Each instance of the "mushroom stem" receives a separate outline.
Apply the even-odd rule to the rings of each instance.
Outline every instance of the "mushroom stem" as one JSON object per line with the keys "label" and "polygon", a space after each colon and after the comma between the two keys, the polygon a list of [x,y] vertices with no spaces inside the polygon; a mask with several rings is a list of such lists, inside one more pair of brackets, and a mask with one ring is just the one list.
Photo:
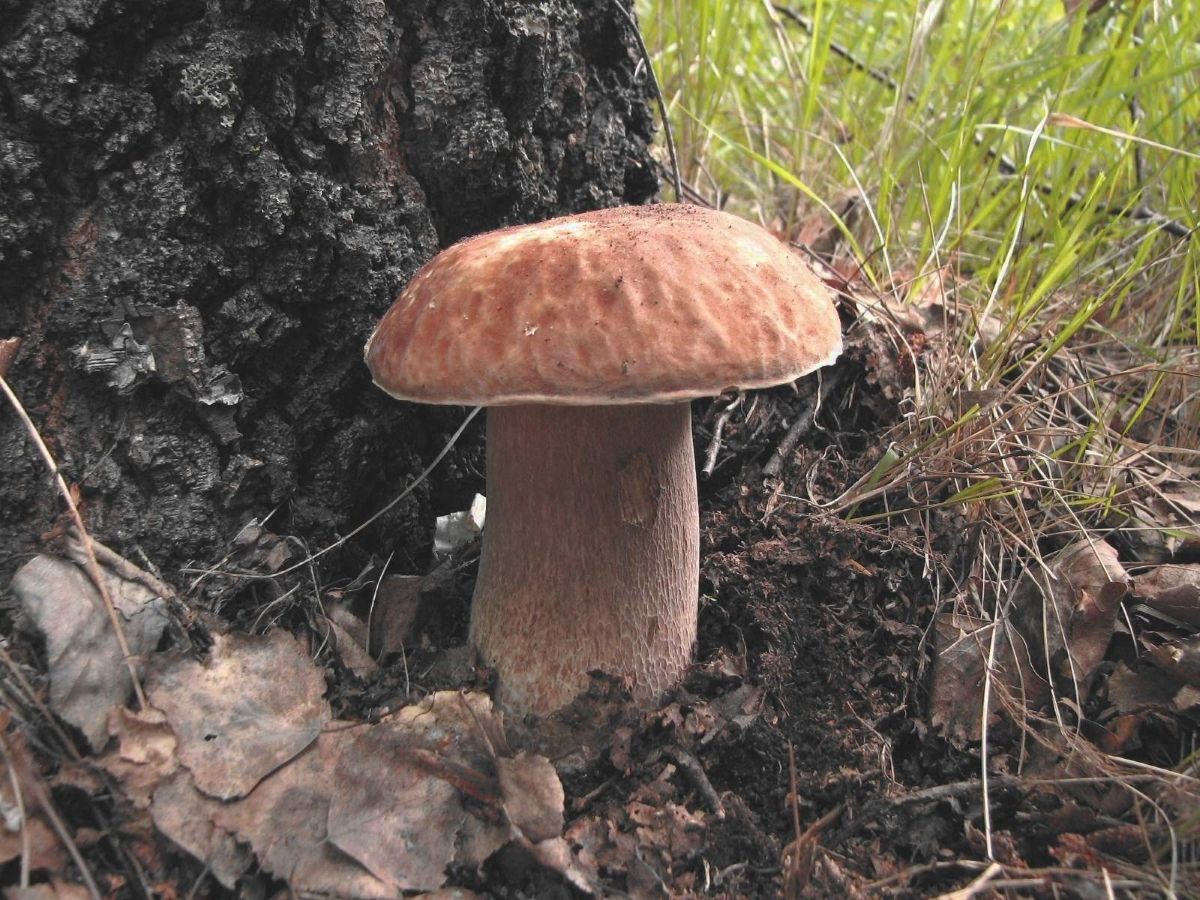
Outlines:
{"label": "mushroom stem", "polygon": [[699,551],[698,506],[688,403],[665,405],[577,406],[523,405],[488,410],[487,476],[488,510],[471,623],[471,639],[499,676],[501,701],[514,710],[546,713],[565,705],[588,685],[587,673],[596,669],[627,679],[636,700],[646,701],[672,684],[687,666],[696,634]]}

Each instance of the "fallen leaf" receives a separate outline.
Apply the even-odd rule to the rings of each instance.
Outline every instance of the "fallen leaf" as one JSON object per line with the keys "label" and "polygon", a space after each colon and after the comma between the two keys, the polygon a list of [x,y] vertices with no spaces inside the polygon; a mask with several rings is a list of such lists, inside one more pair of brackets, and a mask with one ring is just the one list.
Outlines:
{"label": "fallen leaf", "polygon": [[325,680],[296,639],[279,629],[266,636],[215,634],[208,662],[175,655],[161,657],[152,668],[148,686],[151,703],[164,712],[179,741],[178,755],[192,773],[199,790],[224,800],[246,795],[258,782],[309,746],[332,715],[324,698]]}
{"label": "fallen leaf", "polygon": [[135,807],[144,809],[150,806],[153,793],[157,786],[179,766],[175,734],[162,711],[152,707],[137,712],[121,707],[110,711],[109,732],[117,741],[117,747],[95,761],[119,780]]}
{"label": "fallen leaf", "polygon": [[0,378],[6,377],[12,363],[15,359],[22,345],[22,339],[14,337],[0,339]]}
{"label": "fallen leaf", "polygon": [[222,803],[198,791],[190,774],[181,768],[158,786],[152,796],[151,813],[156,827],[173,842],[204,864],[220,884],[230,890],[234,889],[238,880],[252,865],[253,857],[248,848],[241,844],[230,831],[215,824],[212,817],[221,807]]}
{"label": "fallen leaf", "polygon": [[369,647],[372,657],[379,658],[401,651],[405,645],[411,642],[420,603],[420,593],[423,577],[410,575],[393,575],[386,577],[380,582],[377,595],[372,604],[369,619],[370,634]]}
{"label": "fallen leaf", "polygon": [[[9,806],[10,800],[5,795],[2,801],[5,805],[5,818],[13,820],[11,830],[8,821],[0,831],[0,863],[18,860],[28,846],[30,871],[60,871],[67,865],[67,857],[53,831],[47,823],[38,816],[28,815],[22,820],[15,806]],[[8,774],[0,766],[0,773]]]}
{"label": "fallen leaf", "polygon": [[526,848],[540,865],[558,872],[574,886],[585,894],[594,895],[599,893],[597,881],[578,861],[572,853],[567,841],[560,837],[555,837],[535,843],[526,843]]}
{"label": "fallen leaf", "polygon": [[351,614],[337,607],[340,615],[331,610],[325,620],[329,628],[327,638],[332,640],[335,651],[345,666],[361,678],[370,677],[378,671],[378,664],[368,654],[363,645],[341,622],[344,616],[353,619]]}
{"label": "fallen leaf", "polygon": [[1150,652],[1147,658],[1161,669],[1170,673],[1181,683],[1195,687],[1200,687],[1200,634],[1187,639],[1160,645]]}
{"label": "fallen leaf", "polygon": [[[50,683],[49,705],[57,714],[80,729],[93,749],[100,749],[108,739],[108,710],[125,704],[132,690],[132,681],[101,596],[85,572],[67,560],[40,554],[22,567],[13,578],[10,587],[35,630],[44,637]],[[118,612],[129,649],[136,658],[154,652],[168,623],[165,602],[142,584],[120,578],[102,567],[106,588]]]}
{"label": "fallen leaf", "polygon": [[[443,885],[446,866],[454,859],[456,839],[468,816],[458,790],[449,782],[416,764],[408,753],[416,736],[407,723],[387,722],[360,731],[350,741],[329,779],[336,788],[329,801],[328,840],[346,855],[360,863],[380,881],[398,889],[429,890]],[[443,734],[447,751],[453,753],[454,734]]]}
{"label": "fallen leaf", "polygon": [[[981,739],[984,725],[985,663],[994,652],[991,668],[993,680],[987,720],[989,725],[996,721],[1005,699],[1022,707],[1038,707],[1048,694],[1046,682],[1038,676],[1031,662],[1024,642],[1006,620],[996,623],[954,612],[942,612],[934,618],[934,628],[936,653],[933,666],[930,704],[932,725],[947,736],[959,741],[977,741]],[[1001,629],[993,642],[993,627]]]}
{"label": "fallen leaf", "polygon": [[1170,674],[1152,667],[1143,667],[1135,671],[1122,663],[1116,667],[1107,682],[1109,700],[1119,713],[1130,713],[1144,710],[1163,711],[1172,710],[1174,698],[1179,689],[1179,684]]}
{"label": "fallen leaf", "polygon": [[521,753],[511,758],[497,758],[496,764],[505,810],[511,822],[530,842],[535,843],[561,837],[564,824],[564,792],[555,769],[545,757]]}
{"label": "fallen leaf", "polygon": [[0,733],[4,740],[4,753],[0,758],[0,864],[17,859],[26,853],[30,870],[60,871],[67,863],[67,856],[57,836],[45,819],[39,805],[39,797],[48,796],[48,788],[42,783],[23,736],[19,730],[10,730],[11,716],[8,710],[0,707]]}
{"label": "fallen leaf", "polygon": [[1068,546],[1047,560],[1048,570],[1026,576],[1014,598],[1012,619],[1029,647],[1029,659],[1038,661],[1040,669],[1045,670],[1044,660],[1051,660],[1053,678],[1061,676],[1074,682],[1075,693],[1085,699],[1099,663],[1103,660],[1114,631],[1122,600],[1128,591],[1129,579],[1113,548],[1104,541],[1080,540]]}
{"label": "fallen leaf", "polygon": [[1184,565],[1171,564],[1158,566],[1133,578],[1131,593],[1152,608],[1188,625],[1200,628],[1200,565],[1192,564]]}
{"label": "fallen leaf", "polygon": [[399,885],[378,878],[331,842],[331,801],[345,788],[334,779],[344,752],[354,744],[358,731],[347,723],[337,722],[299,755],[264,779],[247,798],[231,803],[222,804],[212,811],[212,823],[250,846],[264,868],[286,881],[295,893],[318,893],[365,898],[391,898],[399,895]]}

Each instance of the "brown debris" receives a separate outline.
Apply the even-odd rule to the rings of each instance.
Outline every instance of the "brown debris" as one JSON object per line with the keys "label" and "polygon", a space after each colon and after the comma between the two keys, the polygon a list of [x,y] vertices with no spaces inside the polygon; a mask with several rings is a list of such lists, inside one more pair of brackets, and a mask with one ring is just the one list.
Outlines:
{"label": "brown debris", "polygon": [[162,710],[151,707],[140,712],[122,708],[111,710],[109,718],[109,733],[117,742],[116,747],[96,760],[97,764],[104,768],[123,785],[126,794],[136,808],[149,808],[153,793],[157,786],[179,766],[176,736]]}
{"label": "brown debris", "polygon": [[1146,573],[1135,576],[1132,582],[1132,594],[1150,607],[1190,626],[1200,628],[1200,564],[1167,564],[1154,567]]}
{"label": "brown debris", "polygon": [[85,886],[57,880],[52,881],[23,888],[17,887],[6,888],[4,892],[5,900],[90,900],[91,895]]}
{"label": "brown debris", "polygon": [[[50,708],[81,730],[93,748],[99,749],[106,743],[109,711],[124,704],[134,686],[119,643],[113,631],[99,592],[83,569],[73,563],[57,557],[40,555],[24,565],[10,583],[30,626],[45,638],[50,681]],[[138,582],[126,580],[101,567],[108,593],[122,621],[130,651],[142,658],[154,652],[168,623],[163,599]]]}
{"label": "brown debris", "polygon": [[495,760],[499,779],[499,785],[504,798],[504,808],[510,821],[530,842],[535,843],[561,837],[564,825],[564,792],[554,768],[545,757],[527,755],[523,752],[511,758],[499,758]]}
{"label": "brown debris", "polygon": [[157,660],[150,673],[149,696],[154,706],[162,710],[179,738],[179,759],[190,769],[198,787],[213,797],[228,799],[246,795],[259,781],[312,744],[331,715],[324,697],[325,677],[311,662],[302,645],[283,630],[264,637],[249,635],[215,635],[210,657],[205,663],[189,657],[167,656]]}

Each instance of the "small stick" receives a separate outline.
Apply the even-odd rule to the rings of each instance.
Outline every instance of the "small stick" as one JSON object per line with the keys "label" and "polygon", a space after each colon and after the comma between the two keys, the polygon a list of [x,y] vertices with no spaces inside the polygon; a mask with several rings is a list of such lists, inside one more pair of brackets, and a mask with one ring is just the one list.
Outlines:
{"label": "small stick", "polygon": [[144,710],[148,704],[116,609],[106,585],[93,547],[93,543],[67,485],[54,458],[28,414],[4,377],[0,374],[0,388],[25,426],[57,485],[59,492],[63,497],[80,538],[86,557],[86,570],[101,597],[125,664],[128,670],[139,709]]}
{"label": "small stick", "polygon": [[763,468],[763,477],[774,477],[779,475],[785,459],[792,451],[802,435],[810,428],[825,398],[842,381],[842,374],[836,370],[827,377],[814,397],[810,399],[808,405],[801,412],[787,433],[781,441],[770,459]]}
{"label": "small stick", "polygon": [[725,408],[718,416],[714,424],[712,438],[706,451],[706,460],[701,472],[705,478],[710,477],[715,469],[720,448],[723,430],[731,417],[733,412],[741,403],[744,398],[744,394],[739,393]]}
{"label": "small stick", "polygon": [[[164,599],[169,599],[174,596],[173,588],[154,575],[142,569],[101,542],[93,538],[91,544],[97,560],[124,580],[138,583],[154,594]],[[73,526],[67,533],[71,542],[69,546],[74,555],[78,555],[82,548],[82,540]]]}
{"label": "small stick", "polygon": [[675,760],[689,777],[705,802],[718,819],[725,819],[725,811],[722,801],[713,786],[698,759],[688,751],[678,747],[665,747],[663,753]]}

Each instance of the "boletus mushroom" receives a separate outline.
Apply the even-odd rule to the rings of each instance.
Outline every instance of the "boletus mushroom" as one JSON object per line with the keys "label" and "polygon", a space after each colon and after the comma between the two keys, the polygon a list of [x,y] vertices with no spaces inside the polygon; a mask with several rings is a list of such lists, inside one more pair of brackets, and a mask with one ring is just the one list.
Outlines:
{"label": "boletus mushroom", "polygon": [[366,358],[377,386],[398,398],[415,402],[488,406],[486,470],[488,509],[470,626],[471,639],[485,662],[498,671],[501,702],[519,712],[547,713],[565,705],[587,686],[589,672],[598,669],[625,679],[640,703],[673,685],[690,661],[697,623],[699,575],[698,503],[689,400],[735,388],[757,388],[784,383],[832,362],[841,351],[840,328],[831,293],[800,257],[766,231],[733,215],[684,204],[612,208],[489,232],[450,246],[419,270],[378,325],[366,348]]}

